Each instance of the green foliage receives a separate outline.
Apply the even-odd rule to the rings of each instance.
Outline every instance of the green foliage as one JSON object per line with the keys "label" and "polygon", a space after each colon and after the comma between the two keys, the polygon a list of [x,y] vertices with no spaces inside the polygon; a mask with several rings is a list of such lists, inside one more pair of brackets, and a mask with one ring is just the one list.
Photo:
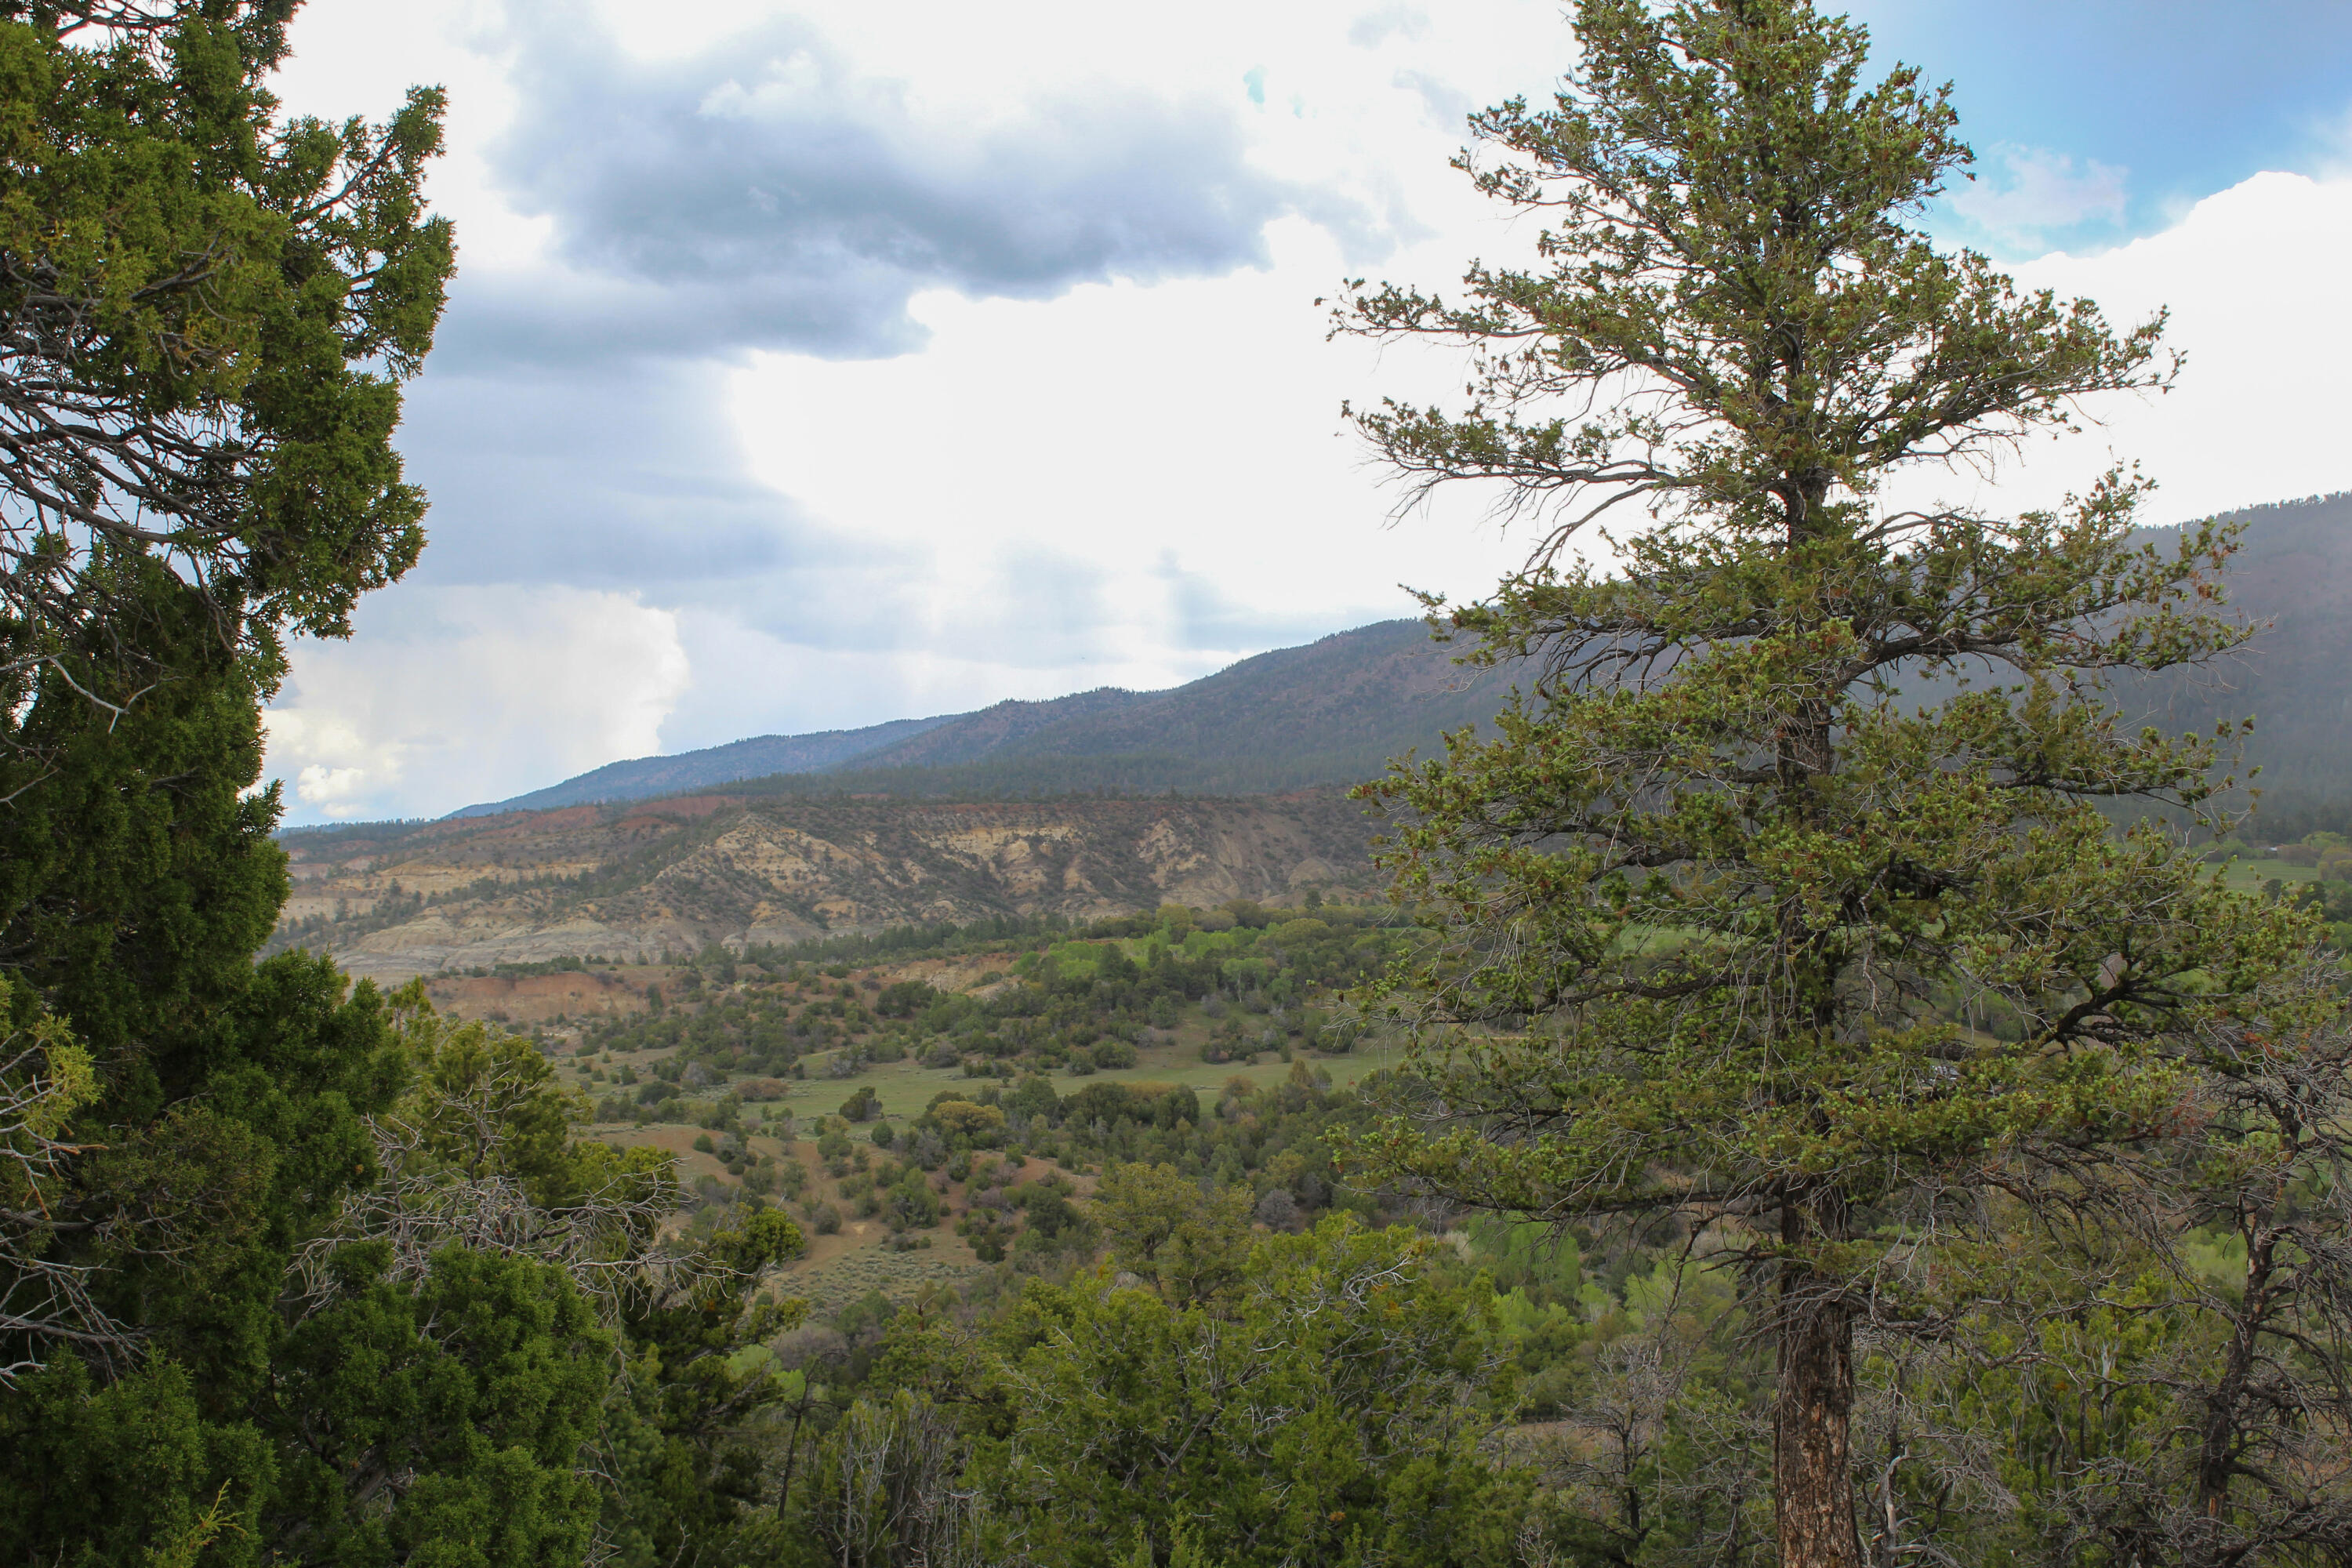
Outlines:
{"label": "green foliage", "polygon": [[592,1189],[608,1150],[572,1143],[572,1130],[585,1118],[586,1104],[558,1084],[551,1064],[527,1038],[499,1031],[479,1021],[450,1025],[432,1012],[421,982],[412,981],[391,999],[401,1043],[412,1066],[413,1086],[397,1116],[413,1139],[416,1152],[465,1181],[506,1176],[520,1181],[535,1204],[554,1207]]}
{"label": "green foliage", "polygon": [[[589,1480],[575,1472],[576,1456],[593,1430],[611,1373],[607,1337],[586,1301],[555,1267],[452,1247],[436,1256],[425,1279],[412,1289],[380,1282],[388,1259],[381,1244],[358,1246],[338,1260],[342,1297],[294,1330],[279,1363],[273,1402],[287,1421],[289,1440],[276,1506],[285,1536],[328,1561],[408,1560],[422,1552],[490,1564],[529,1564],[577,1558],[584,1551],[597,1506]],[[389,1510],[372,1500],[389,1488]]]}
{"label": "green foliage", "polygon": [[[1361,294],[1358,325],[1496,341],[1467,414],[1389,407],[1363,427],[1416,473],[1502,478],[1540,496],[1623,483],[1661,509],[1612,581],[1541,563],[1453,621],[1489,664],[1540,649],[1550,675],[1480,738],[1391,780],[1400,879],[1437,928],[1424,944],[1366,910],[1255,905],[832,940],[780,962],[1021,948],[1018,981],[981,1000],[914,984],[780,994],[777,952],[700,953],[663,1007],[602,1043],[676,1047],[641,1092],[705,1121],[730,1173],[751,1164],[726,1075],[931,1049],[999,1075],[853,1145],[871,1089],[819,1123],[840,1195],[915,1247],[963,1186],[962,1230],[993,1268],[903,1300],[871,1294],[810,1334],[774,1274],[805,1250],[769,1160],[688,1197],[666,1154],[582,1138],[585,1107],[529,1039],[436,1016],[417,985],[386,998],[303,953],[251,961],[285,889],[256,721],[286,625],[325,632],[414,553],[415,510],[385,440],[446,276],[447,237],[414,202],[438,104],[426,94],[384,131],[273,125],[260,85],[289,7],[131,7],[92,45],[84,10],[2,9],[0,296],[19,331],[3,375],[58,364],[43,286],[85,311],[77,360],[55,377],[139,464],[154,430],[194,432],[216,461],[145,541],[109,531],[127,471],[75,479],[7,537],[0,919],[0,1557],[30,1563],[572,1564],[1018,1561],[1047,1564],[1804,1563],[1853,1558],[1837,1472],[1867,1474],[1874,1562],[2333,1562],[2342,1555],[2352,1040],[2331,970],[2287,971],[2313,922],[2293,901],[2231,899],[2158,832],[2111,838],[2086,800],[2202,801],[2210,744],[2122,733],[2083,684],[2109,669],[2189,665],[2235,638],[2207,607],[2226,529],[2165,557],[2126,539],[2134,481],[2020,522],[1877,516],[1878,476],[1916,453],[2031,426],[2074,395],[2141,382],[2153,344],[1924,246],[1897,221],[1961,157],[1944,103],[1905,71],[1863,89],[1859,33],[1795,5],[1585,4],[1583,77],[1554,111],[1498,109],[1478,129],[1514,160],[1478,176],[1491,195],[1566,214],[1538,272],[1474,271],[1468,304]],[[1339,1045],[1327,1003],[1400,959],[1414,1070],[1369,1080],[1399,1114],[1384,1125],[1303,1059],[1276,1085],[1054,1084],[1014,1063],[1110,1066],[1200,1006],[1232,1047]],[[1364,1173],[1584,1228],[1477,1222],[1444,1239],[1358,1217],[1402,1212]],[[1579,424],[1522,411],[1607,378],[1654,374],[1683,399]],[[56,517],[93,531],[86,553],[38,543]],[[54,447],[6,483],[59,488]]]}
{"label": "green foliage", "polygon": [[[93,705],[77,687],[98,681],[117,629],[93,628],[19,688],[31,704],[9,724],[0,763],[0,965],[38,992],[103,1058],[136,1051],[161,1031],[219,1009],[247,984],[251,955],[266,938],[287,889],[284,855],[268,837],[278,810],[274,792],[245,794],[259,778],[261,750],[256,688],[219,641],[201,598],[159,566],[126,563],[113,574],[118,613],[132,616],[147,657],[165,668],[157,686],[118,715]],[[184,1085],[156,1082],[153,1092],[184,1092]]]}
{"label": "green foliage", "polygon": [[904,1018],[915,1016],[942,999],[941,994],[927,984],[919,981],[901,981],[884,986],[876,998],[874,1011],[885,1018]]}
{"label": "green foliage", "polygon": [[1251,1204],[1247,1188],[1203,1189],[1199,1184],[1183,1180],[1170,1164],[1118,1165],[1107,1172],[1095,1195],[1095,1211],[1111,1252],[1121,1267],[1139,1275],[1175,1306],[1185,1307],[1213,1298],[1234,1282],[1244,1254]]}
{"label": "green foliage", "polygon": [[70,1357],[35,1375],[0,1406],[0,1481],[13,1503],[0,1517],[0,1550],[45,1561],[257,1563],[290,1552],[324,1561],[426,1560],[440,1552],[488,1565],[577,1560],[596,1510],[593,1489],[573,1468],[611,1376],[604,1335],[584,1302],[557,1268],[451,1249],[412,1288],[373,1280],[383,1258],[359,1248],[343,1258],[339,1298],[295,1328],[276,1352],[268,1395],[236,1415],[220,1415],[181,1364],[159,1360],[101,1387]]}
{"label": "green foliage", "polygon": [[[1074,937],[1020,952],[1013,969],[1020,983],[982,998],[904,981],[878,989],[870,1012],[857,1001],[759,982],[694,1009],[591,1024],[583,1038],[588,1047],[623,1052],[670,1048],[677,1059],[722,1070],[776,1074],[850,1073],[911,1050],[941,1066],[964,1061],[975,1075],[1006,1074],[1015,1063],[1079,1074],[1130,1067],[1146,1029],[1175,1027],[1195,1005],[1213,998],[1265,1017],[1252,1043],[1227,1041],[1211,1060],[1266,1047],[1269,1036],[1332,1049],[1346,1048],[1350,1036],[1302,1005],[1310,995],[1367,984],[1412,940],[1389,910],[1322,906],[1318,918],[1282,921],[1255,905],[1239,902],[1202,915],[1224,926],[1219,932],[1200,929],[1189,909],[1106,920]],[[606,1100],[606,1120],[633,1115],[625,1100]],[[832,1052],[829,1063],[809,1063],[820,1052]],[[844,1116],[865,1119],[845,1103]]]}
{"label": "green foliage", "polygon": [[109,679],[91,688],[121,703],[152,681],[131,561],[176,561],[262,686],[276,679],[280,628],[341,636],[357,595],[401,575],[421,549],[423,497],[403,482],[390,437],[399,414],[398,388],[428,350],[454,256],[448,224],[423,213],[418,186],[440,143],[441,95],[421,89],[383,126],[279,119],[265,81],[284,58],[290,5],[153,0],[131,5],[13,7],[0,21],[0,100],[7,104],[0,202],[0,313],[7,321],[8,518],[0,531],[0,670],[17,679],[76,643],[106,642]]}
{"label": "green foliage", "polygon": [[[263,1547],[246,1522],[276,1483],[278,1457],[251,1423],[208,1421],[185,1367],[162,1360],[98,1388],[84,1363],[68,1356],[29,1376],[0,1404],[0,1488],[10,1502],[0,1513],[0,1551],[14,1560],[56,1562],[79,1568],[126,1563],[199,1560],[190,1547],[204,1548],[207,1568],[237,1568],[262,1561]],[[206,1515],[215,1505],[226,1510],[226,1520],[205,1529]]]}
{"label": "green foliage", "polygon": [[1480,1293],[1444,1279],[1425,1240],[1334,1218],[1307,1236],[1263,1238],[1227,1263],[1236,1283],[1229,1292],[1188,1302],[1084,1276],[1066,1288],[1034,1287],[994,1334],[990,1378],[1004,1426],[980,1454],[984,1494],[1040,1563],[1108,1565],[1124,1560],[1139,1532],[1164,1554],[1184,1531],[1211,1560],[1235,1564],[1292,1563],[1508,1563],[1526,1500],[1522,1484],[1488,1468],[1476,1453],[1497,1368]]}
{"label": "green foliage", "polygon": [[89,1054],[62,1024],[34,1001],[19,1004],[14,986],[0,981],[0,1273],[10,1327],[0,1380],[14,1380],[60,1348],[121,1339],[122,1331],[90,1297],[82,1272],[52,1258],[60,1210],[70,1215],[68,1195],[73,1159],[83,1151],[63,1137],[75,1112],[97,1098],[100,1089]]}
{"label": "green foliage", "polygon": [[[1864,33],[1798,0],[1691,0],[1654,13],[1634,0],[1582,0],[1579,70],[1550,108],[1508,102],[1473,120],[1496,160],[1465,163],[1481,192],[1544,221],[1534,269],[1474,267],[1453,303],[1394,287],[1352,292],[1341,325],[1377,337],[1433,334],[1470,348],[1470,405],[1460,411],[1387,404],[1357,418],[1376,449],[1420,485],[1488,479],[1561,520],[1494,599],[1440,618],[1480,668],[1538,654],[1540,676],[1482,738],[1466,732],[1373,792],[1402,816],[1386,863],[1444,937],[1391,995],[1415,1019],[1424,1104],[1357,1146],[1378,1168],[1481,1205],[1542,1215],[1679,1213],[1772,1279],[1781,1353],[1777,1521],[1784,1565],[1858,1563],[1848,1440],[1853,1320],[1931,1323],[1943,1309],[1932,1278],[1901,1268],[1921,1227],[1962,1225],[1953,1195],[1986,1184],[2055,1188],[2074,1161],[2164,1134],[2185,1091],[2182,1027],[2281,969],[2310,937],[2305,922],[2209,881],[2174,838],[2150,826],[2116,841],[2096,800],[2205,801],[2218,742],[2127,731],[2095,689],[2107,672],[2193,666],[2244,639],[2212,606],[2234,530],[2192,527],[2165,553],[2131,538],[2144,481],[2118,470],[2053,513],[1890,512],[1880,501],[1889,476],[2063,421],[2077,397],[2167,384],[2155,363],[2161,318],[2116,337],[2093,304],[2020,292],[1979,256],[1938,250],[1904,221],[1968,160],[1947,99],[1903,66],[1866,83]],[[1621,574],[1561,563],[1570,531],[1625,500],[1651,515],[1617,539]],[[1970,1026],[1989,1000],[2023,1022],[2008,1040]]]}
{"label": "green foliage", "polygon": [[598,1442],[604,1462],[603,1524],[619,1563],[666,1565],[699,1553],[720,1553],[748,1528],[748,1512],[760,1503],[764,1416],[788,1397],[789,1386],[772,1373],[765,1353],[744,1355],[745,1350],[800,1322],[803,1303],[765,1300],[760,1293],[764,1270],[800,1255],[806,1244],[798,1227],[775,1210],[761,1209],[709,1237],[707,1267],[684,1288],[641,1297],[624,1324],[630,1358],[619,1398],[608,1404]]}

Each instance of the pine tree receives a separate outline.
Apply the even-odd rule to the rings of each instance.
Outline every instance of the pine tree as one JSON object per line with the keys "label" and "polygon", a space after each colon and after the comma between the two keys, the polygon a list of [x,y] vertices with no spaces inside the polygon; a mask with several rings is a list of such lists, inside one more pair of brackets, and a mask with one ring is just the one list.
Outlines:
{"label": "pine tree", "polygon": [[[1442,758],[1402,766],[1372,792],[1399,816],[1386,861],[1438,939],[1390,999],[1415,1021],[1416,1100],[1358,1150],[1375,1168],[1471,1205],[1539,1217],[1666,1216],[1748,1268],[1759,1320],[1778,1339],[1774,1509],[1782,1568],[1859,1563],[1850,1435],[1856,1329],[1932,1331],[1946,1310],[1938,1266],[1975,1243],[1989,1186],[2060,1183],[2066,1163],[2166,1136],[2186,1090],[2168,1042],[2280,967],[2304,938],[2294,915],[2221,890],[2160,830],[2113,833],[2102,802],[2209,802],[2222,742],[2132,729],[2101,689],[2111,673],[2195,664],[2243,639],[2216,604],[2231,530],[2192,525],[2165,552],[2131,537],[2146,481],[2121,469],[2056,510],[2011,517],[1894,505],[1887,480],[1919,464],[1984,463],[2094,395],[2168,385],[2159,319],[2118,334],[2090,302],[2021,292],[1979,255],[1937,249],[1910,224],[1968,158],[1948,96],[1903,66],[1868,80],[1865,31],[1796,0],[1580,0],[1580,64],[1548,109],[1514,100],[1473,119],[1484,153],[1458,160],[1483,193],[1543,224],[1530,266],[1471,268],[1460,298],[1351,285],[1340,331],[1460,342],[1472,351],[1467,405],[1354,410],[1357,426],[1415,489],[1485,479],[1542,528],[1529,563],[1485,603],[1435,616],[1485,666],[1530,658],[1538,675],[1486,737],[1453,735]],[[1570,537],[1603,515],[1624,519],[1613,574],[1571,561]]]}

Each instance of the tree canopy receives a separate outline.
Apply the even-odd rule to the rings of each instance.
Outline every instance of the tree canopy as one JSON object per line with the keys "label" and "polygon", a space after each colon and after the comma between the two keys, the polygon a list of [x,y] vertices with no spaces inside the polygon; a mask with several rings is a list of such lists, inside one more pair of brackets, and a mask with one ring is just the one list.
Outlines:
{"label": "tree canopy", "polygon": [[[2207,524],[2162,552],[2131,537],[2146,479],[2121,468],[2058,510],[2014,516],[1893,501],[1890,480],[1916,467],[1988,461],[2024,432],[2066,422],[2083,398],[2167,385],[2158,319],[2116,333],[2093,303],[2020,291],[1979,255],[1939,248],[1915,226],[1922,207],[1969,159],[1948,96],[1903,66],[1872,79],[1864,29],[1794,0],[1581,0],[1580,66],[1547,107],[1511,101],[1473,119],[1481,151],[1461,160],[1481,191],[1541,224],[1528,265],[1472,267],[1457,298],[1355,285],[1338,319],[1344,331],[1460,342],[1473,362],[1466,405],[1358,410],[1356,425],[1412,486],[1499,482],[1506,510],[1540,524],[1529,563],[1484,603],[1436,614],[1477,665],[1531,657],[1535,679],[1486,735],[1457,733],[1441,758],[1401,767],[1372,792],[1401,817],[1387,853],[1401,896],[1426,910],[1444,940],[1391,994],[1422,1029],[1415,1061],[1426,1093],[1361,1148],[1376,1168],[1474,1204],[1538,1217],[1669,1216],[1756,1280],[1779,1346],[1774,1504],[1783,1568],[1860,1563],[1851,1446],[1855,1331],[1937,1333],[1953,1312],[1954,1258],[2001,1243],[1989,1193],[2056,1201],[2075,1171],[2166,1136],[2189,1091],[2189,1039],[2291,963],[2309,932],[2290,910],[2224,891],[2170,836],[2146,826],[2117,838],[2101,802],[2205,802],[2223,743],[2130,728],[2100,693],[2105,672],[2195,664],[2243,640],[2217,603],[2232,531]],[[1573,559],[1569,546],[1596,519],[1612,520],[1612,567]]]}
{"label": "tree canopy", "polygon": [[11,110],[0,139],[0,671],[12,709],[47,679],[121,708],[153,682],[141,560],[161,563],[198,595],[216,639],[241,657],[265,689],[278,678],[281,631],[342,634],[358,595],[400,577],[422,549],[424,497],[404,480],[390,439],[400,415],[399,384],[415,372],[429,346],[455,258],[449,223],[424,211],[419,183],[440,145],[441,93],[420,88],[383,124],[282,117],[264,81],[287,54],[288,0],[16,0],[0,8],[0,89]]}

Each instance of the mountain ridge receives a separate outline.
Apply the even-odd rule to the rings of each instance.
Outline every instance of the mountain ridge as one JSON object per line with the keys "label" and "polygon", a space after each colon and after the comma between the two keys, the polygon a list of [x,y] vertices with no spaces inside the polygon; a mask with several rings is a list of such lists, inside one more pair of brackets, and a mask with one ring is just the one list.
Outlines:
{"label": "mountain ridge", "polygon": [[[794,941],[923,921],[1047,914],[1083,919],[1171,902],[1290,901],[1313,890],[1373,892],[1372,824],[1339,786],[1378,772],[1385,759],[1498,711],[1513,670],[1465,671],[1413,622],[1390,622],[1243,660],[1204,679],[1153,694],[1108,689],[814,737],[763,737],[687,756],[711,769],[747,766],[765,742],[803,742],[831,771],[719,779],[681,794],[538,808],[510,804],[428,822],[343,825],[284,833],[296,888],[274,945],[322,947],[354,972],[387,978],[441,968]],[[2236,611],[2266,626],[2242,655],[2212,672],[2153,677],[2116,693],[2125,719],[2180,731],[2250,712],[2259,718],[2252,760],[2268,763],[2261,830],[2273,841],[2352,824],[2352,493],[2245,510],[2247,544],[2231,577]],[[613,773],[608,768],[520,798],[525,803]]]}
{"label": "mountain ridge", "polygon": [[[974,710],[797,736],[761,736],[687,752],[613,763],[524,795],[463,808],[455,817],[669,796],[723,788],[761,797],[870,794],[913,798],[1021,798],[1083,792],[1244,795],[1352,782],[1379,773],[1391,757],[1433,745],[1441,733],[1492,720],[1518,671],[1465,669],[1413,619],[1349,628],[1307,644],[1253,656],[1194,681],[1151,692],[1106,687],[1043,700],[1010,700]],[[2210,669],[2163,674],[2118,684],[2115,693],[2127,718],[2200,731],[2244,714],[2258,719],[2248,760],[2263,765],[2266,813],[2302,832],[2304,819],[2352,811],[2352,491],[2249,507],[2220,515],[2247,523],[2245,544],[2227,579],[2232,608],[2264,627],[2242,652]],[[2139,536],[2157,544],[2179,532],[2164,527]]]}
{"label": "mountain ridge", "polygon": [[898,720],[854,730],[758,736],[684,752],[616,761],[545,787],[498,802],[472,805],[446,814],[454,819],[656,796],[784,773],[815,770],[853,760],[957,717],[941,715],[925,719]]}
{"label": "mountain ridge", "polygon": [[1077,787],[1246,795],[1349,782],[1377,773],[1389,756],[1435,742],[1440,732],[1492,717],[1504,680],[1494,672],[1465,671],[1419,620],[1399,619],[1343,630],[1307,644],[1252,656],[1192,682],[1149,692],[1107,686],[1048,700],[1008,700],[968,712],[795,736],[761,736],[679,753],[614,763],[524,795],[460,808],[452,818],[645,799],[766,780],[857,773],[847,785],[870,785],[888,774],[983,793],[1024,793],[1031,776],[1059,762],[1097,763]]}

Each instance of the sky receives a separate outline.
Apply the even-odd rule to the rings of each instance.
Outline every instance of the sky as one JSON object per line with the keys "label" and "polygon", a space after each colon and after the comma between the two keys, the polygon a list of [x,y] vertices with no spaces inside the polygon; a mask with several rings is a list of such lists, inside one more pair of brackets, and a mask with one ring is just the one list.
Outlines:
{"label": "sky", "polygon": [[[1549,0],[1196,0],[1191,5],[711,0],[692,11],[591,0],[308,0],[278,88],[290,113],[382,116],[413,82],[449,90],[448,147],[427,193],[457,226],[461,271],[398,439],[410,476],[430,493],[429,547],[410,577],[364,602],[349,641],[302,642],[267,723],[290,823],[434,816],[541,786],[614,760],[1116,686],[1159,689],[1346,627],[1414,612],[1408,588],[1476,595],[1525,552],[1475,493],[1412,511],[1340,424],[1343,401],[1444,396],[1459,376],[1450,353],[1327,339],[1324,299],[1352,276],[1448,286],[1469,259],[1522,254],[1530,231],[1484,203],[1447,164],[1474,108],[1549,89],[1575,57],[1560,7]],[[2338,1],[1863,0],[1874,53],[1950,82],[1977,166],[1925,219],[1938,242],[1983,249],[2027,284],[2094,298],[2120,323],[2166,307],[2188,371],[2171,395],[2093,407],[2097,423],[1997,471],[1920,479],[1943,497],[2017,509],[2050,501],[2120,458],[2158,479],[2151,521],[2352,488],[2344,369],[2352,353],[2352,7]]]}

